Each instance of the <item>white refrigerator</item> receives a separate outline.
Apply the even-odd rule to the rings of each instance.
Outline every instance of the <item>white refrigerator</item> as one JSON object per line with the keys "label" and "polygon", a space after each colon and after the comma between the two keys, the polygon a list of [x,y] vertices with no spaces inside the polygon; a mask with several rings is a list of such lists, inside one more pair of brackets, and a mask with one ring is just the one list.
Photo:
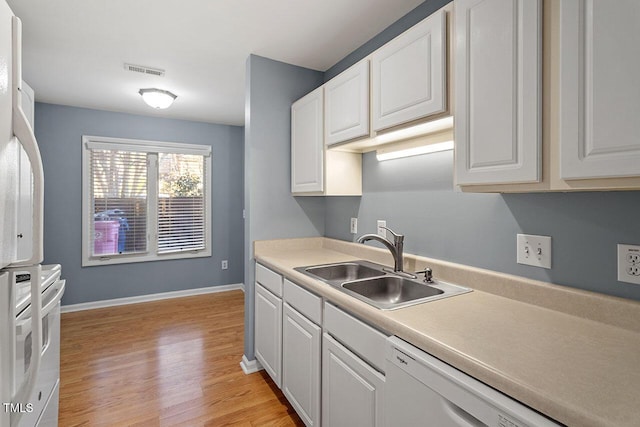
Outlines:
{"label": "white refrigerator", "polygon": [[59,374],[59,323],[60,299],[64,291],[65,282],[60,279],[60,266],[42,266],[43,254],[43,212],[44,190],[43,169],[37,142],[31,125],[22,105],[24,98],[34,97],[22,83],[21,56],[21,21],[14,15],[5,0],[0,0],[0,427],[57,426]]}

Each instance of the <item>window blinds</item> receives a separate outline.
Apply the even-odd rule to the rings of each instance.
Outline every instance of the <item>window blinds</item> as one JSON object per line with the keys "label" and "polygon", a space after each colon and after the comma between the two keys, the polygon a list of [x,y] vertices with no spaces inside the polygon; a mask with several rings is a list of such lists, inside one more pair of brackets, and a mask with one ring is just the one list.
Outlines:
{"label": "window blinds", "polygon": [[91,251],[94,256],[106,256],[116,254],[147,252],[147,153],[113,150],[95,149],[90,152],[90,187],[91,207],[89,220],[92,225],[92,235],[90,243]]}
{"label": "window blinds", "polygon": [[205,249],[205,212],[204,187],[205,167],[203,155],[178,154],[174,153],[158,153],[158,253],[201,250]]}

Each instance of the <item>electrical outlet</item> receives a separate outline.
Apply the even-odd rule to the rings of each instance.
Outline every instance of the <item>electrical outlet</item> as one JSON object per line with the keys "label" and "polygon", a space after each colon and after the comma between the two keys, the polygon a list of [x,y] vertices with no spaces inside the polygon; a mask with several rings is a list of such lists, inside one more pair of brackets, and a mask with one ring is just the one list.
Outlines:
{"label": "electrical outlet", "polygon": [[636,284],[640,284],[640,246],[623,244],[617,244],[618,260],[618,281]]}
{"label": "electrical outlet", "polygon": [[353,216],[350,220],[350,230],[351,234],[356,234],[357,232],[357,218],[353,218]]}
{"label": "electrical outlet", "polygon": [[631,252],[628,252],[627,255],[627,262],[630,264],[640,264],[640,254]]}
{"label": "electrical outlet", "polygon": [[377,235],[382,237],[386,238],[386,229],[381,227],[386,227],[386,220],[377,220]]}
{"label": "electrical outlet", "polygon": [[551,267],[551,237],[547,236],[542,236],[521,234],[517,234],[517,263],[550,269]]}
{"label": "electrical outlet", "polygon": [[221,269],[223,270],[227,270],[228,268],[228,260],[222,260],[221,263]]}

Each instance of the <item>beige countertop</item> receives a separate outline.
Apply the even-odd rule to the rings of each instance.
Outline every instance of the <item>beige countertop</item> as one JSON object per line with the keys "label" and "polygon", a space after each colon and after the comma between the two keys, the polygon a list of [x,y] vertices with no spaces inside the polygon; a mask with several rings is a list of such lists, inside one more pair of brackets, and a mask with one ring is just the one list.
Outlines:
{"label": "beige countertop", "polygon": [[392,311],[382,311],[345,294],[325,283],[293,270],[296,267],[360,259],[392,265],[388,251],[366,246],[324,238],[310,238],[264,241],[255,242],[254,253],[256,260],[383,330],[399,337],[493,387],[560,422],[572,426],[640,426],[640,303],[442,261],[406,255],[405,271],[431,266],[436,278],[473,288],[474,292]]}

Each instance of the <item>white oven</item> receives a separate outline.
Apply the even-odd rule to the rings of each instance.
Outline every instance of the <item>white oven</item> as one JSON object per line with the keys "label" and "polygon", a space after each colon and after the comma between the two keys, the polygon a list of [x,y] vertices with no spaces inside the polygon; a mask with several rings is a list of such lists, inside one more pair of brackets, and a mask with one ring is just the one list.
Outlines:
{"label": "white oven", "polygon": [[[57,420],[57,399],[55,408],[46,405],[55,388],[58,387],[60,359],[60,299],[64,291],[65,285],[65,280],[57,280],[44,291],[42,297],[43,304],[42,315],[42,356],[35,387],[29,399],[32,408],[27,408],[20,421],[18,426],[29,426],[40,425],[44,427],[52,426],[39,423],[39,419],[46,416],[44,412],[55,410]],[[16,344],[15,375],[14,384],[21,384],[28,369],[32,351],[31,316],[31,310],[28,306],[16,317]]]}
{"label": "white oven", "polygon": [[[58,409],[58,396],[60,364],[60,301],[65,289],[65,280],[60,280],[60,265],[42,267],[41,292],[42,307],[40,319],[42,334],[41,359],[34,388],[27,400],[27,406],[20,408],[20,415],[17,419],[17,423],[11,422],[12,426],[21,427],[57,427]],[[33,326],[29,281],[16,283],[14,335],[15,339],[14,353],[13,378],[14,389],[25,381],[31,362],[34,345],[32,332]]]}

